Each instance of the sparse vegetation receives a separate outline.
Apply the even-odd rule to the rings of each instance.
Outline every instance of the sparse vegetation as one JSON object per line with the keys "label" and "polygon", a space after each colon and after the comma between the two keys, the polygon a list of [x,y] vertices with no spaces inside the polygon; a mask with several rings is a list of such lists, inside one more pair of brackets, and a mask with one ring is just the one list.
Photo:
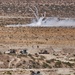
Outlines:
{"label": "sparse vegetation", "polygon": [[55,67],[57,68],[61,68],[62,66],[62,62],[58,60],[58,61],[55,62]]}
{"label": "sparse vegetation", "polygon": [[7,71],[6,73],[7,75],[11,75],[13,74],[9,71]]}
{"label": "sparse vegetation", "polygon": [[[5,27],[5,25],[18,24],[26,24],[31,22],[31,21],[34,17],[33,13],[28,9],[28,3],[33,9],[34,4],[38,9],[39,7],[39,16],[43,16],[42,12],[46,12],[47,17],[57,17],[66,18],[70,17],[71,18],[75,18],[75,0],[0,0],[0,70],[0,75],[36,75],[41,75],[45,74],[46,75],[75,75],[75,58],[75,48],[73,48],[71,47],[75,46],[75,28],[61,27],[48,27],[50,28],[42,27],[15,27],[17,28],[9,27],[11,28]],[[30,54],[26,53],[28,54],[24,55],[25,52],[19,52],[22,54],[18,54],[18,49],[23,48],[24,48],[27,47]],[[17,52],[13,54],[12,52],[4,54],[6,53],[3,51],[9,50],[7,49],[12,48],[15,47]],[[51,44],[54,50],[61,49],[63,48],[65,50],[60,51],[60,53],[55,52],[51,52],[49,47]],[[35,70],[31,72],[33,73],[30,73],[31,69],[32,70]],[[44,51],[40,53],[40,50],[42,50]],[[74,59],[69,59],[71,57]],[[47,68],[50,70],[45,70]],[[49,49],[49,53],[48,51],[47,49]],[[15,70],[13,69],[18,68]],[[5,69],[5,71],[2,70]],[[32,4],[33,6],[31,6]],[[70,46],[71,48],[69,48]],[[35,52],[36,50],[36,54]],[[59,19],[60,21],[60,18]],[[68,48],[65,48],[66,47]],[[32,51],[33,50],[35,51]],[[62,69],[59,69],[60,68]],[[7,69],[9,70],[6,70]],[[38,70],[40,71],[37,71]],[[62,73],[64,74],[61,74]]]}
{"label": "sparse vegetation", "polygon": [[47,63],[51,63],[51,60],[46,60]]}
{"label": "sparse vegetation", "polygon": [[32,59],[35,60],[35,58],[30,54],[27,55]]}
{"label": "sparse vegetation", "polygon": [[45,68],[52,68],[50,65],[44,62],[43,63],[42,67]]}
{"label": "sparse vegetation", "polygon": [[41,55],[39,59],[40,60],[44,60],[45,58],[45,57]]}
{"label": "sparse vegetation", "polygon": [[66,62],[62,62],[71,68],[74,66],[74,63]]}

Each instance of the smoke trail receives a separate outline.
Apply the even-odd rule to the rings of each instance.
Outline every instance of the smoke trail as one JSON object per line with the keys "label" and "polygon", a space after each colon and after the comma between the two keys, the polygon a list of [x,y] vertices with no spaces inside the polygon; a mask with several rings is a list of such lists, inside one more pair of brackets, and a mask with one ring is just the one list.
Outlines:
{"label": "smoke trail", "polygon": [[31,23],[30,24],[26,24],[22,25],[21,24],[15,25],[8,25],[5,27],[27,27],[25,26],[34,27],[60,27],[58,26],[65,27],[71,27],[69,26],[75,27],[75,19],[68,18],[62,19],[55,17],[51,17],[43,18],[45,17],[40,17],[37,21],[35,20]]}

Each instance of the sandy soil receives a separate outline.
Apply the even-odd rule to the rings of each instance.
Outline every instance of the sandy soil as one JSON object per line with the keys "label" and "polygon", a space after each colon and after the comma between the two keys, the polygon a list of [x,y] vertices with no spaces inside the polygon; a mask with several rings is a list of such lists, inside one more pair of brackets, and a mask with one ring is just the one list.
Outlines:
{"label": "sandy soil", "polygon": [[30,28],[26,27],[22,28],[23,27],[19,28],[14,28],[0,27],[0,49],[12,47],[16,47],[14,48],[18,47],[22,47],[32,45],[30,46],[35,45],[41,45],[43,48],[45,44],[47,48],[48,45],[52,45],[54,48],[58,49],[62,49],[60,48],[65,46],[70,47],[74,47],[75,43],[75,28],[34,28],[28,27]]}
{"label": "sandy soil", "polygon": [[27,69],[23,70],[25,69],[4,69],[2,70],[1,68],[0,73],[2,75],[31,75],[31,71],[35,71],[33,72],[37,73],[37,71],[40,71],[40,74],[43,75],[60,75],[58,74],[67,75],[74,75],[75,73],[73,69],[62,68],[64,69],[58,68],[60,69],[49,69],[51,70],[45,69],[46,70],[42,69],[38,70],[37,68],[37,70],[31,69],[27,70],[29,69],[25,70]]}

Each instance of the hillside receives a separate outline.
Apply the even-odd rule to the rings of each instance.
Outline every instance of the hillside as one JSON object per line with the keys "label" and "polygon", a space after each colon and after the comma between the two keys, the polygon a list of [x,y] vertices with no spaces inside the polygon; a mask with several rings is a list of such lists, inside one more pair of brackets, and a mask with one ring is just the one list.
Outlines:
{"label": "hillside", "polygon": [[28,3],[32,5],[34,4],[35,5],[38,7],[40,15],[44,13],[45,12],[47,12],[47,16],[52,16],[67,17],[75,17],[75,12],[74,14],[75,10],[75,1],[73,0],[0,0],[0,15],[3,16],[1,15],[5,16],[8,15],[12,16],[10,15],[16,16],[20,16],[18,15],[28,17],[28,16],[31,17],[29,16],[34,17],[33,13],[30,11],[29,11],[27,7]]}
{"label": "hillside", "polygon": [[[7,27],[4,25],[21,25],[21,24],[25,25],[31,23],[31,22],[35,17],[32,11],[31,12],[32,8],[35,12],[36,7],[38,9],[40,18],[41,17],[45,15],[43,14],[46,13],[46,16],[42,20],[43,22],[45,18],[45,23],[47,23],[46,20],[47,17],[52,17],[52,18],[56,17],[58,18],[55,23],[57,26],[56,22],[61,21],[60,23],[62,24],[63,19],[65,21],[64,18],[66,19],[66,22],[64,22],[64,24],[68,23],[73,25],[73,24],[75,20],[69,18],[75,18],[75,0],[0,0],[0,75],[75,75],[75,28],[71,27]],[[71,23],[69,22],[70,20],[71,22]],[[49,21],[51,22],[50,19]],[[29,8],[30,6],[30,10]],[[61,20],[62,18],[62,22]],[[52,23],[51,25],[53,25]],[[68,18],[70,19],[67,19]],[[38,22],[38,19],[37,20]]]}

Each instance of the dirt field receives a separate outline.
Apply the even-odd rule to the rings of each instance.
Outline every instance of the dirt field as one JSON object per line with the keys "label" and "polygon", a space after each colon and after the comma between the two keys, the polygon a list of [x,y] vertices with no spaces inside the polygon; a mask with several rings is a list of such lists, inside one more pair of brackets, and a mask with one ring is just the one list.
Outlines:
{"label": "dirt field", "polygon": [[28,27],[14,28],[0,27],[0,46],[1,50],[3,48],[8,48],[12,46],[13,47],[23,47],[27,45],[52,45],[60,48],[61,47],[66,47],[64,46],[69,47],[74,47],[75,43],[75,28],[60,28],[62,27],[58,28],[36,28],[32,27],[34,28]]}
{"label": "dirt field", "polygon": [[0,43],[9,44],[25,44],[25,43],[29,44],[33,43],[31,44],[35,43],[36,44],[45,44],[60,45],[72,45],[70,46],[75,45],[75,41],[74,43],[75,39],[75,37],[74,39],[75,35],[75,28],[60,28],[62,27],[58,28],[44,28],[40,27],[42,28],[37,27],[39,28],[35,27],[31,28],[32,27],[23,27],[25,28],[21,27],[13,28],[4,27],[0,27]]}
{"label": "dirt field", "polygon": [[[17,70],[13,69],[8,70],[0,71],[0,74],[3,75],[32,75],[32,72],[37,73],[38,71],[41,73],[37,74],[38,75],[75,75],[75,74],[74,70],[70,69],[57,69],[45,70],[41,69],[40,71],[39,70],[21,70],[15,69]],[[64,73],[64,71],[65,71],[65,72]]]}

